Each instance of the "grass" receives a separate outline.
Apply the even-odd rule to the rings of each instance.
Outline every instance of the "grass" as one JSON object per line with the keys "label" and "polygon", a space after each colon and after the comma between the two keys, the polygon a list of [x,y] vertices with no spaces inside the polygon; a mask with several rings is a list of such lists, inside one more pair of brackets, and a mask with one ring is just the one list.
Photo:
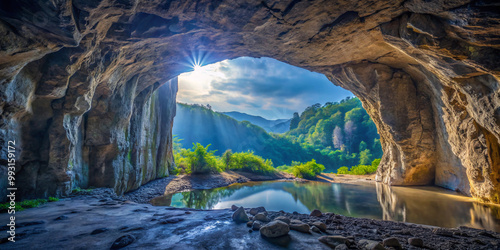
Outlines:
{"label": "grass", "polygon": [[[48,199],[39,199],[25,200],[20,202],[16,202],[15,207],[15,211],[17,212],[22,211],[29,208],[34,208],[47,203],[48,202],[52,202],[59,201],[59,198],[53,197],[48,197]],[[0,204],[0,213],[4,213],[8,212],[10,206],[9,202],[4,203]]]}

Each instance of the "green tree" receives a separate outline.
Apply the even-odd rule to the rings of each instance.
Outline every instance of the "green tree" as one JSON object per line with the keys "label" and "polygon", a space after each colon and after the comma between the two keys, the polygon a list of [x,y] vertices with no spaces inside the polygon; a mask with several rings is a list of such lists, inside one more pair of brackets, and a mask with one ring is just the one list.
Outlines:
{"label": "green tree", "polygon": [[293,115],[293,117],[290,122],[290,130],[296,129],[298,127],[300,120],[300,118],[298,112],[295,112]]}

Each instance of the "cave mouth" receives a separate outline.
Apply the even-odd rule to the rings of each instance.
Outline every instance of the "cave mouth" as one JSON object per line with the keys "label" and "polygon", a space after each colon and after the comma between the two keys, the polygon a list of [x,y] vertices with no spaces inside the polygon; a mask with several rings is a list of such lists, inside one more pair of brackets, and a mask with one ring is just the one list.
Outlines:
{"label": "cave mouth", "polygon": [[[363,108],[360,99],[352,98],[352,93],[333,84],[326,76],[269,58],[241,57],[205,65],[198,59],[191,60],[193,71],[178,76],[177,108],[172,133],[176,136],[183,148],[190,148],[195,144],[208,145],[219,157],[227,150],[234,152],[253,151],[255,155],[271,160],[275,168],[299,162],[305,163],[313,160],[325,166],[324,172],[336,173],[340,167],[347,174],[346,168],[353,169],[348,173],[373,174],[382,156],[382,150],[376,126]],[[187,161],[178,155],[174,146],[174,153],[177,163]],[[257,128],[248,126],[245,121],[257,126]],[[360,171],[369,165],[371,170]]]}
{"label": "cave mouth", "polygon": [[[2,40],[0,79],[2,121],[0,128],[1,137],[19,142],[16,179],[23,188],[18,197],[45,197],[49,195],[67,195],[76,187],[110,187],[120,194],[133,190],[150,181],[169,174],[168,169],[173,167],[171,128],[175,112],[176,76],[189,70],[182,62],[186,57],[185,51],[210,51],[209,63],[242,56],[269,57],[319,73],[357,96],[377,127],[384,153],[376,177],[377,181],[392,185],[426,185],[433,184],[462,192],[486,202],[500,203],[500,169],[498,106],[499,73],[498,46],[499,15],[495,1],[458,1],[451,3],[423,4],[419,1],[406,1],[402,4],[391,4],[386,2],[360,1],[338,6],[319,1],[264,2],[235,3],[231,1],[188,1],[184,4],[156,2],[139,4],[135,1],[94,2],[74,1],[70,4],[38,1],[1,5],[0,25],[5,34]],[[5,149],[2,153],[2,174],[7,172]],[[7,179],[0,181],[2,195],[6,193]]]}

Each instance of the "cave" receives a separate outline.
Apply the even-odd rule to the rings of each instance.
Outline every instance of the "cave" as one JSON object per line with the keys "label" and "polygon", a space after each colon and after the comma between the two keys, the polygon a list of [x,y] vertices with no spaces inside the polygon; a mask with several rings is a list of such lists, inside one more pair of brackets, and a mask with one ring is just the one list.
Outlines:
{"label": "cave", "polygon": [[[396,186],[435,185],[458,191],[485,202],[500,203],[500,96],[498,84],[500,73],[499,46],[500,18],[499,5],[494,1],[302,1],[146,1],[123,0],[82,1],[22,1],[0,3],[0,92],[1,174],[7,176],[7,141],[16,141],[16,180],[19,198],[27,198],[68,195],[73,188],[111,187],[119,194],[136,189],[149,181],[168,175],[173,166],[171,129],[174,116],[178,74],[192,70],[186,65],[193,54],[203,54],[206,64],[244,56],[272,58],[325,75],[333,82],[357,95],[377,126],[384,154],[375,180]],[[6,199],[7,179],[1,178],[2,199]]]}

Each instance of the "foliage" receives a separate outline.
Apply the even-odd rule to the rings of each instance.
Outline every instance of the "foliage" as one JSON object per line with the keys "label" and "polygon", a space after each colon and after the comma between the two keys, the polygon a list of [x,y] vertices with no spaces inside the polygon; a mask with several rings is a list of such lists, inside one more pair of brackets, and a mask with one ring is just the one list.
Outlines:
{"label": "foliage", "polygon": [[225,166],[227,170],[239,170],[254,173],[266,175],[271,175],[277,172],[274,168],[272,161],[268,159],[265,160],[261,157],[256,155],[252,152],[238,152],[240,153],[235,153],[230,156],[229,164]]}
{"label": "foliage", "polygon": [[54,202],[59,201],[59,198],[55,197],[48,197],[48,202]]}
{"label": "foliage", "polygon": [[190,171],[189,172],[193,174],[199,174],[216,173],[221,171],[218,165],[217,159],[214,155],[214,151],[208,151],[210,144],[205,147],[199,143],[193,144],[192,150],[183,149],[181,153],[182,157],[187,159],[183,162],[187,162]]}
{"label": "foliage", "polygon": [[348,167],[344,167],[346,166],[341,167],[337,170],[337,174],[342,174],[359,175],[363,175],[375,173],[377,169],[380,162],[380,159],[376,159],[374,160],[373,160],[371,165],[362,165],[352,166],[349,171]]}
{"label": "foliage", "polygon": [[312,160],[306,163],[294,162],[293,161],[291,166],[282,165],[284,166],[278,166],[278,170],[284,171],[290,173],[291,173],[296,177],[298,178],[313,179],[319,174],[325,170],[325,167],[321,164],[316,163],[315,159],[312,159]]}
{"label": "foliage", "polygon": [[[49,196],[49,200],[45,199],[41,199],[25,200],[20,202],[16,202],[15,206],[15,210],[16,212],[23,211],[24,209],[37,207],[41,205],[45,204],[49,201],[55,201],[54,199],[60,200],[58,198],[50,197]],[[0,204],[0,213],[4,213],[8,212],[10,206],[9,202],[4,203]]]}
{"label": "foliage", "polygon": [[[182,132],[184,141],[174,138],[174,156],[177,167],[176,173],[190,173],[189,163],[186,159],[187,152],[179,148],[191,142],[198,142],[203,145],[211,144],[217,151],[212,154],[218,157],[217,152],[223,153],[228,149],[232,149],[231,153],[252,151],[264,159],[270,159],[276,166],[289,165],[294,161],[305,162],[315,159],[319,164],[325,165],[325,172],[334,172],[342,166],[366,165],[375,159],[381,158],[382,152],[380,141],[375,125],[363,108],[358,98],[347,98],[339,102],[313,105],[307,108],[300,114],[294,114],[291,123],[291,130],[283,134],[267,133],[264,129],[245,121],[240,122],[223,114],[218,113],[199,105],[192,105],[178,104],[185,112],[178,112],[178,116],[182,113],[191,124],[187,124]],[[227,164],[228,158],[223,157],[218,164],[221,171]]]}

